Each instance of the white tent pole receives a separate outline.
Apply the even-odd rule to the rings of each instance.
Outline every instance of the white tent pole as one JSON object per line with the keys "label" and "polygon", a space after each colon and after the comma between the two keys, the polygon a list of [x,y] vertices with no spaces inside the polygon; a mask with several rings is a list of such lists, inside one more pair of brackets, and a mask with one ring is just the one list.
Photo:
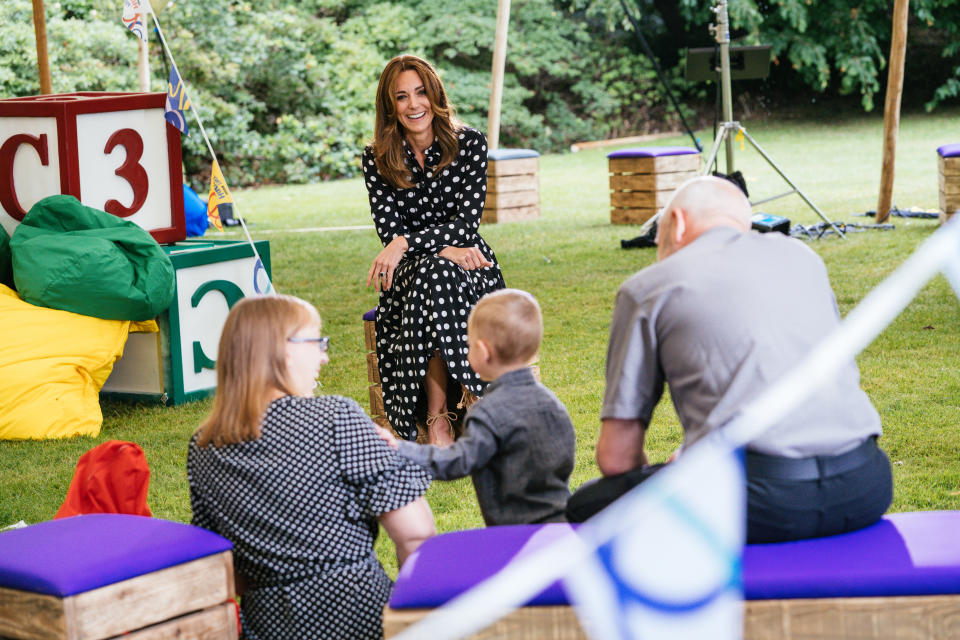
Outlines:
{"label": "white tent pole", "polygon": [[144,35],[144,39],[138,39],[139,44],[138,55],[138,66],[139,88],[141,92],[150,92],[150,75],[148,55],[149,20],[150,6],[146,0],[140,5],[140,11],[143,24]]}
{"label": "white tent pole", "polygon": [[510,9],[510,0],[498,0],[497,18],[492,70],[492,81],[488,119],[487,135],[488,139],[488,150],[493,150],[498,148],[502,96]]}

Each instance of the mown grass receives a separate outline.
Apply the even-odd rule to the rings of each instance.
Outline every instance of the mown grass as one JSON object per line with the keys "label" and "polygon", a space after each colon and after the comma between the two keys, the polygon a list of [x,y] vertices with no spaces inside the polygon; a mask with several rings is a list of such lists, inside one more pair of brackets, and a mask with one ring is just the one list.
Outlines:
{"label": "mown grass", "polygon": [[[653,250],[620,250],[618,240],[636,235],[636,228],[609,225],[606,148],[540,158],[541,216],[538,221],[484,226],[481,232],[498,254],[508,286],[529,290],[538,297],[545,313],[545,332],[540,366],[543,380],[567,406],[578,432],[577,464],[571,484],[575,487],[598,472],[593,461],[610,314],[616,289],[626,277],[654,260]],[[960,306],[942,277],[926,286],[908,309],[859,356],[863,384],[884,420],[883,445],[895,463],[895,511],[957,508],[960,491],[960,335]],[[373,230],[299,233],[296,229],[370,224],[365,191],[360,179],[315,185],[271,187],[234,194],[255,238],[270,240],[276,289],[308,299],[319,308],[332,341],[331,362],[322,372],[323,392],[347,395],[367,406],[367,389],[360,315],[375,304],[376,295],[364,286],[365,273],[380,245]],[[0,526],[22,520],[36,522],[51,518],[64,497],[78,456],[107,439],[133,440],[143,446],[152,471],[149,502],[156,516],[182,521],[191,518],[184,467],[187,438],[208,410],[209,401],[174,407],[131,406],[104,401],[104,426],[98,438],[0,443]],[[871,219],[854,216],[876,207],[881,158],[882,122],[880,115],[832,118],[825,112],[820,119],[761,122],[747,129],[807,195],[833,219],[871,224]],[[845,314],[937,228],[937,221],[895,219],[896,230],[851,233],[846,241],[830,236],[810,243],[827,264],[841,311]],[[937,208],[936,146],[960,140],[960,111],[950,111],[935,115],[905,115],[901,123],[894,202],[902,207]],[[451,483],[435,483],[428,495],[440,531],[483,526],[468,479]],[[786,187],[758,154],[749,149],[735,155],[754,198],[779,193]],[[652,460],[662,460],[680,441],[681,434],[673,408],[667,399],[656,410],[648,442]],[[807,225],[820,220],[797,196],[762,205],[761,209]],[[377,549],[389,570],[395,571],[389,544],[382,535]],[[769,272],[770,289],[778,286],[778,273]],[[659,144],[688,144],[688,139],[676,138]],[[241,237],[233,230],[224,237]]]}

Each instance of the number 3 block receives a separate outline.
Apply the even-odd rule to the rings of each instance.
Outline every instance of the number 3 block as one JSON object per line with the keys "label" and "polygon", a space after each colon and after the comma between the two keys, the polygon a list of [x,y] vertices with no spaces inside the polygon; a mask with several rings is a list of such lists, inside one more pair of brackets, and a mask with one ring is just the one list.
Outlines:
{"label": "number 3 block", "polygon": [[31,206],[42,198],[59,194],[73,195],[85,205],[128,219],[148,231],[161,244],[185,239],[182,188],[180,132],[164,119],[165,93],[107,93],[91,92],[0,100],[0,223],[10,236]]}

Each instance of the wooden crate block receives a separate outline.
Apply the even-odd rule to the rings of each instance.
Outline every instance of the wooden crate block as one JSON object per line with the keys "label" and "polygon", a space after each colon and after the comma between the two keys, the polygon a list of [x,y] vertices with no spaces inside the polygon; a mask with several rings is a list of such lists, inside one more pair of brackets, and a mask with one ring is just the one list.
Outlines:
{"label": "wooden crate block", "polygon": [[232,551],[216,554],[64,598],[4,588],[0,588],[0,636],[29,640],[64,639],[81,638],[91,640],[107,638],[226,602],[235,596]]}
{"label": "wooden crate block", "polygon": [[365,347],[369,351],[374,351],[376,348],[376,336],[375,321],[365,321],[363,323]]}
{"label": "wooden crate block", "polygon": [[633,209],[662,208],[667,204],[675,190],[661,190],[659,191],[612,191],[610,195],[611,207],[616,208],[629,208]]}
{"label": "wooden crate block", "polygon": [[[743,639],[748,640],[845,640],[849,639],[930,640],[946,640],[960,637],[960,595],[936,595],[929,596],[772,600],[745,601]],[[512,639],[517,640],[589,640],[572,608],[565,606],[521,607],[486,628],[468,637],[472,640]],[[391,639],[432,611],[428,609],[392,609],[387,606],[384,611],[384,636]]]}
{"label": "wooden crate block", "polygon": [[699,175],[696,171],[681,171],[677,172],[636,174],[610,174],[610,190],[632,190],[645,191],[674,190],[686,181]]}
{"label": "wooden crate block", "polygon": [[236,610],[236,604],[228,602],[130,633],[122,636],[122,640],[167,640],[173,638],[212,640],[238,640],[238,628]]}
{"label": "wooden crate block", "polygon": [[532,157],[530,158],[522,158],[502,160],[492,160],[488,162],[487,171],[488,178],[492,176],[527,174],[537,174],[539,165],[539,157]]}
{"label": "wooden crate block", "polygon": [[513,222],[535,219],[539,218],[540,209],[538,204],[531,206],[526,206],[506,208],[492,209],[485,208],[482,214],[481,223]]}
{"label": "wooden crate block", "polygon": [[947,195],[941,192],[939,197],[940,211],[940,215],[939,215],[941,223],[946,222],[960,207],[960,195]]}
{"label": "wooden crate block", "polygon": [[637,173],[644,174],[689,171],[697,172],[700,167],[700,154],[685,154],[668,156],[625,158],[609,158],[609,172],[614,173]]}
{"label": "wooden crate block", "polygon": [[806,599],[747,601],[743,636],[748,640],[771,640],[785,638],[797,640],[827,640],[852,638],[867,639],[930,640],[960,637],[960,596],[952,595],[921,596]]}
{"label": "wooden crate block", "polygon": [[378,360],[376,352],[368,352],[366,355],[368,382],[378,384],[381,382],[380,380],[378,364]]}
{"label": "wooden crate block", "polygon": [[[467,637],[471,640],[589,640],[570,606],[536,606],[517,609],[486,628]],[[387,606],[384,611],[384,638],[393,638],[433,610],[427,609],[392,609]]]}
{"label": "wooden crate block", "polygon": [[487,184],[487,193],[503,193],[517,191],[534,191],[539,192],[539,182],[537,174],[525,174],[521,175],[497,176],[488,177]]}
{"label": "wooden crate block", "polygon": [[380,384],[376,384],[369,387],[370,410],[370,415],[385,415],[385,412],[382,395],[382,389]]}
{"label": "wooden crate block", "polygon": [[960,157],[953,157],[945,158],[938,155],[938,165],[939,173],[948,176],[960,176]]}
{"label": "wooden crate block", "polygon": [[488,192],[486,196],[484,207],[490,209],[498,209],[527,206],[535,205],[539,205],[539,191],[513,191],[515,192],[495,193]]}
{"label": "wooden crate block", "polygon": [[659,208],[616,208],[611,210],[611,224],[642,224],[659,211]]}
{"label": "wooden crate block", "polygon": [[960,174],[948,176],[942,173],[938,173],[938,177],[939,191],[948,195],[960,195]]}

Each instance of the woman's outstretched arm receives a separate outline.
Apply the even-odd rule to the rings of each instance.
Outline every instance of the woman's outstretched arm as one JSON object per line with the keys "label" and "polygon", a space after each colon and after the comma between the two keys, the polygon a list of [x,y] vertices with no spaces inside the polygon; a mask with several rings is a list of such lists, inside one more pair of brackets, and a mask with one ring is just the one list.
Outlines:
{"label": "woman's outstretched arm", "polygon": [[381,514],[378,519],[395,545],[398,561],[398,565],[402,566],[406,560],[427,538],[431,537],[436,534],[432,512],[426,500],[421,496],[415,500],[395,510]]}

